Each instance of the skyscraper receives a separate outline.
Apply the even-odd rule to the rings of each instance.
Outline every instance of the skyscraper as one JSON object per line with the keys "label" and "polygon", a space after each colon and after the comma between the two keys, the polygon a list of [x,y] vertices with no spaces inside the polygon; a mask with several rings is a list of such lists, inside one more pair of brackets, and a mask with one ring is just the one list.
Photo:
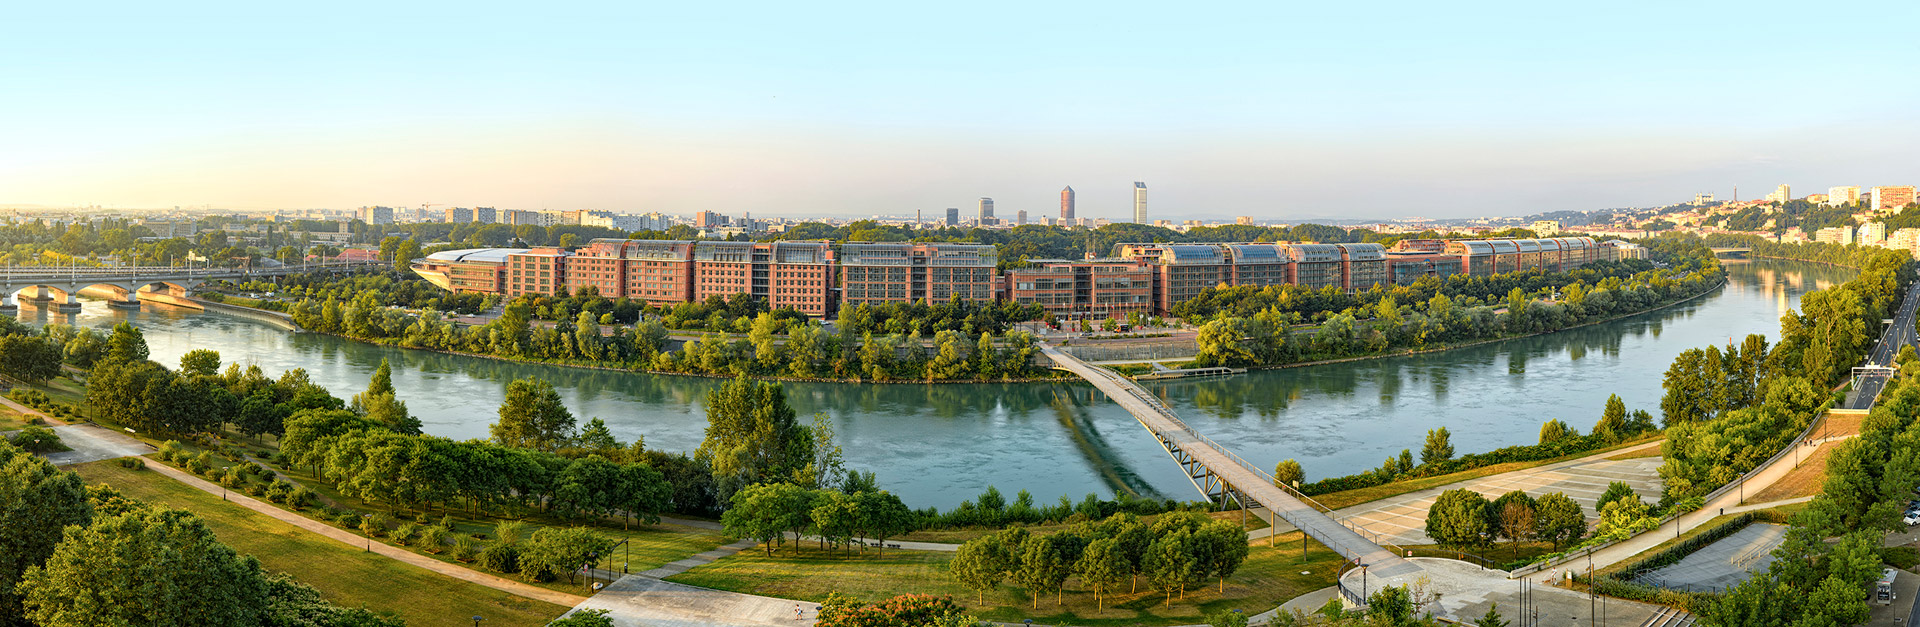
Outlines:
{"label": "skyscraper", "polygon": [[1060,217],[1064,220],[1073,220],[1075,217],[1075,194],[1072,188],[1069,186],[1064,188],[1061,194]]}
{"label": "skyscraper", "polygon": [[994,205],[993,200],[989,197],[983,197],[979,200],[978,219],[979,225],[989,225],[995,223],[994,214]]}
{"label": "skyscraper", "polygon": [[1139,224],[1148,224],[1147,203],[1147,189],[1145,183],[1136,181],[1134,184],[1134,195],[1133,222]]}
{"label": "skyscraper", "polygon": [[946,226],[958,226],[959,222],[959,208],[946,208]]}
{"label": "skyscraper", "polygon": [[1026,210],[1022,209],[1017,211],[1015,224],[1018,226],[1022,226],[1027,224],[1028,216]]}

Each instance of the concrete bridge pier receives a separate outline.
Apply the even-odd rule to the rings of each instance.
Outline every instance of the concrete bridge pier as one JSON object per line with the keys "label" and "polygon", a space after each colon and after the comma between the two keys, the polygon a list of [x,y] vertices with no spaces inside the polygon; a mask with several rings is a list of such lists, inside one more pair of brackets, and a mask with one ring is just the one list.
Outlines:
{"label": "concrete bridge pier", "polygon": [[0,315],[17,315],[18,311],[18,307],[15,302],[15,296],[11,291],[0,293]]}
{"label": "concrete bridge pier", "polygon": [[[82,306],[79,300],[76,292],[67,292],[65,300],[56,302],[54,306],[56,311],[60,313],[78,313],[82,310]],[[53,300],[50,296],[48,300]]]}
{"label": "concrete bridge pier", "polygon": [[49,289],[44,286],[34,286],[29,292],[31,295],[27,297],[27,300],[37,303],[46,303],[54,300]]}
{"label": "concrete bridge pier", "polygon": [[136,291],[129,291],[125,293],[124,300],[116,298],[107,300],[109,306],[113,308],[124,309],[138,309],[142,306]]}

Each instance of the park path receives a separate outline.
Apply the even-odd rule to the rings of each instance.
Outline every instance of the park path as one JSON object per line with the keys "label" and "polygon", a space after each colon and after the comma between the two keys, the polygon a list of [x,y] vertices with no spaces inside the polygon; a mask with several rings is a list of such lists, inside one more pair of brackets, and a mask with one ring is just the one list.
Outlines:
{"label": "park path", "polygon": [[[372,551],[395,560],[453,578],[477,584],[518,596],[563,606],[574,606],[586,601],[585,597],[547,589],[453,565],[381,543],[372,543]],[[219,486],[188,473],[160,463],[148,464],[148,469],[210,494],[223,494],[228,501],[327,538],[355,547],[367,547],[367,540],[356,534],[299,515],[239,493],[226,491]]]}
{"label": "park path", "polygon": [[47,422],[49,426],[57,426],[66,425],[67,423],[44,413],[38,410],[24,405],[4,396],[0,396],[0,405],[32,417],[38,417]]}

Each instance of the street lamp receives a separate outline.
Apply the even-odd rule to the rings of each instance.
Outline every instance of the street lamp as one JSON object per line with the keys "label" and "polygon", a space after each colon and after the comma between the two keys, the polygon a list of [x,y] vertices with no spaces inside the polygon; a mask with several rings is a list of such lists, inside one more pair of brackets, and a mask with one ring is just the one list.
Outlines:
{"label": "street lamp", "polygon": [[480,616],[476,615],[472,617],[475,627],[479,627],[479,624],[484,618]]}

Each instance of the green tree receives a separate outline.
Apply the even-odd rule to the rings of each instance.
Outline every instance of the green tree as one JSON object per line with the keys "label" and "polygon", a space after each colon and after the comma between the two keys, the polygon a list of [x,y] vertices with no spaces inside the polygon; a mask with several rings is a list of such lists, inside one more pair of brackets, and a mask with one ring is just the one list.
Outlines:
{"label": "green tree", "polygon": [[1449,490],[1440,495],[1430,508],[1426,523],[1426,533],[1443,547],[1462,550],[1480,549],[1489,545],[1494,531],[1489,523],[1489,503],[1478,492],[1463,488]]}
{"label": "green tree", "polygon": [[182,510],[159,509],[137,511],[93,521],[90,525],[67,527],[62,541],[43,566],[30,568],[23,579],[28,619],[41,627],[94,627],[100,625],[147,625],[161,627],[227,626],[240,627],[260,624],[262,610],[268,600],[257,560],[244,558],[219,541],[200,519]]}
{"label": "green tree", "polygon": [[1620,481],[1611,481],[1607,487],[1596,501],[1596,510],[1603,510],[1606,505],[1616,500],[1628,498],[1639,498],[1630,484]]}
{"label": "green tree", "polygon": [[1486,613],[1472,624],[1476,627],[1508,627],[1509,623],[1498,611],[1498,604],[1496,603],[1490,605]]}
{"label": "green tree", "polygon": [[1017,579],[1033,598],[1034,608],[1037,609],[1039,596],[1047,591],[1056,593],[1057,605],[1061,604],[1063,583],[1073,572],[1074,561],[1073,549],[1067,545],[1074,540],[1069,534],[1055,533],[1029,539],[1022,548],[1020,566],[1016,574]]}
{"label": "green tree", "polygon": [[127,321],[116,324],[108,338],[106,354],[102,362],[116,364],[127,364],[148,359],[148,347],[140,330]]}
{"label": "green tree", "polygon": [[1224,594],[1224,583],[1244,562],[1250,551],[1246,533],[1236,524],[1225,521],[1216,521],[1204,525],[1194,533],[1195,544],[1202,557],[1201,563],[1209,575],[1218,580],[1220,592]]}
{"label": "green tree", "polygon": [[1169,533],[1161,534],[1147,548],[1143,562],[1143,570],[1154,587],[1166,595],[1167,603],[1171,602],[1176,592],[1183,598],[1187,589],[1204,580],[1207,574],[1207,568],[1201,563],[1193,541],[1193,534],[1189,529],[1179,528]]}
{"label": "green tree", "polygon": [[1132,567],[1118,540],[1111,538],[1102,538],[1091,541],[1083,552],[1075,569],[1084,584],[1092,588],[1096,596],[1096,610],[1104,610],[1104,596],[1111,592],[1113,587],[1132,576]]}
{"label": "green tree", "polygon": [[520,563],[523,573],[531,572],[556,574],[566,572],[571,582],[583,566],[605,557],[615,542],[588,529],[575,527],[543,527],[533,533],[526,544],[521,548]]}
{"label": "green tree", "polygon": [[1593,428],[1592,433],[1607,443],[1615,443],[1624,437],[1627,426],[1627,413],[1623,402],[1617,394],[1610,394],[1601,418]]}
{"label": "green tree", "polygon": [[1292,487],[1304,480],[1303,468],[1299,462],[1291,457],[1276,464],[1273,475],[1276,485]]}
{"label": "green tree", "polygon": [[723,490],[730,490],[749,483],[794,481],[806,477],[808,465],[814,460],[812,433],[796,420],[795,413],[787,404],[783,386],[777,383],[759,383],[741,376],[708,393],[706,400],[708,423],[704,440],[696,452],[696,458],[711,464],[715,480],[722,483]]}
{"label": "green tree", "polygon": [[614,627],[615,623],[608,616],[608,610],[588,609],[580,609],[572,612],[546,625],[546,627]]}
{"label": "green tree", "polygon": [[216,351],[208,349],[195,349],[184,354],[180,360],[180,373],[188,375],[211,376],[219,374],[221,359],[220,354]]}
{"label": "green tree", "polygon": [[552,386],[544,381],[530,377],[513,381],[508,385],[505,400],[499,410],[499,421],[492,425],[490,431],[494,441],[504,446],[553,452],[571,439],[575,428],[575,419]]}
{"label": "green tree", "polygon": [[948,564],[949,573],[957,581],[968,588],[976,591],[977,602],[984,602],[984,593],[995,589],[1012,568],[1006,561],[1007,549],[1001,544],[1002,540],[997,533],[969,540],[962,544]]}
{"label": "green tree", "polygon": [[794,552],[798,555],[800,535],[810,523],[809,517],[812,507],[812,494],[805,489],[788,483],[753,484],[734,492],[730,500],[732,505],[722,516],[723,529],[734,537],[754,539],[762,542],[768,555],[772,555],[773,543],[781,538],[782,533],[790,531],[794,532]]}
{"label": "green tree", "polygon": [[884,555],[885,540],[910,532],[915,528],[916,517],[898,496],[886,491],[861,491],[859,495],[859,526],[866,536],[877,540],[880,547],[880,554]]}
{"label": "green tree", "polygon": [[1423,465],[1447,461],[1453,458],[1454,449],[1450,442],[1450,433],[1444,426],[1428,430],[1426,438],[1421,454],[1421,461]]}
{"label": "green tree", "polygon": [[1586,528],[1585,518],[1581,506],[1561,492],[1553,492],[1538,498],[1535,505],[1535,518],[1537,526],[1535,537],[1552,542],[1556,548],[1564,547],[1584,535]]}
{"label": "green tree", "polygon": [[0,374],[30,383],[41,383],[59,375],[64,353],[62,346],[51,339],[24,335],[12,335],[0,334]]}
{"label": "green tree", "polygon": [[1542,426],[1539,437],[1539,444],[1549,444],[1560,440],[1575,435],[1564,421],[1557,419],[1548,419]]}
{"label": "green tree", "polygon": [[71,525],[85,526],[90,519],[92,511],[86,489],[76,474],[59,470],[42,458],[22,452],[0,441],[0,624],[18,624],[23,613],[22,602],[25,591],[19,584],[26,570],[40,564],[53,554],[62,537],[62,528]]}

